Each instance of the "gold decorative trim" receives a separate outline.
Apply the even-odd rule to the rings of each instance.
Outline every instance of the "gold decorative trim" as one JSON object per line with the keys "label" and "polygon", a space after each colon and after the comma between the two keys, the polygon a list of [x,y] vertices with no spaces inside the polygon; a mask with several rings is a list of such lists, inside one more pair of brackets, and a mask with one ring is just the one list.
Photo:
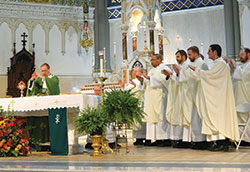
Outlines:
{"label": "gold decorative trim", "polygon": [[51,0],[26,0],[27,3],[34,3],[47,4],[51,4]]}

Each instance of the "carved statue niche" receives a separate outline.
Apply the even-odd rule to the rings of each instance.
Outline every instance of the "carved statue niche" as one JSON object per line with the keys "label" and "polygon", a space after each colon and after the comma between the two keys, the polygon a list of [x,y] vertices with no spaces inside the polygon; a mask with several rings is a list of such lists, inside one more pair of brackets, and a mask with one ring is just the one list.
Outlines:
{"label": "carved statue niche", "polygon": [[22,91],[24,95],[26,95],[27,85],[28,80],[30,79],[32,74],[35,70],[35,54],[34,50],[35,44],[33,44],[33,47],[32,54],[25,49],[26,43],[27,42],[25,39],[28,35],[27,36],[24,32],[21,36],[23,37],[22,44],[23,42],[23,49],[17,53],[16,54],[15,42],[14,45],[13,56],[10,60],[11,65],[12,66],[8,67],[8,73],[7,71],[8,77],[8,81],[7,96],[18,97],[22,96],[21,95],[21,88],[23,89]]}

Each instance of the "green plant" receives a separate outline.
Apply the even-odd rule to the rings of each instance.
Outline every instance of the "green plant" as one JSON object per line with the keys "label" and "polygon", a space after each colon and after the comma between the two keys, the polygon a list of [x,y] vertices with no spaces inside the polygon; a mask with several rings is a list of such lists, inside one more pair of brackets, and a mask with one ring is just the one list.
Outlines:
{"label": "green plant", "polygon": [[107,116],[101,107],[93,108],[95,107],[89,107],[89,106],[82,110],[80,110],[79,114],[75,119],[75,128],[78,133],[81,134],[83,133],[93,135],[97,134],[98,135],[103,135],[105,132],[108,121]]}
{"label": "green plant", "polygon": [[131,125],[137,123],[142,124],[142,119],[144,115],[140,100],[135,96],[136,92],[132,92],[131,90],[114,90],[114,88],[111,92],[107,92],[105,96],[103,108],[106,114],[107,113],[108,114],[110,122],[115,122],[118,124],[124,124]]}

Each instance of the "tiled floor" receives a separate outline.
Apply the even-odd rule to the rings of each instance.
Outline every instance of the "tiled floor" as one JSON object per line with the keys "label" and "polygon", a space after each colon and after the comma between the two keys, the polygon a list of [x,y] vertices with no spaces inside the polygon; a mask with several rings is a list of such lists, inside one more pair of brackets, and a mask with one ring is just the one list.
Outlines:
{"label": "tiled floor", "polygon": [[85,152],[81,154],[65,156],[52,156],[48,153],[45,152],[41,153],[35,152],[26,157],[10,158],[0,158],[0,171],[57,171],[55,172],[64,171],[68,171],[72,172],[77,171],[150,171],[154,172],[163,171],[173,171],[177,172],[186,171],[201,171],[208,172],[206,171],[221,172],[245,172],[250,171],[250,148],[243,147],[236,152],[215,152],[186,149],[176,149],[168,147],[136,147],[127,154],[125,152],[121,152],[113,154],[103,155],[99,157],[94,157],[90,156],[91,152]]}

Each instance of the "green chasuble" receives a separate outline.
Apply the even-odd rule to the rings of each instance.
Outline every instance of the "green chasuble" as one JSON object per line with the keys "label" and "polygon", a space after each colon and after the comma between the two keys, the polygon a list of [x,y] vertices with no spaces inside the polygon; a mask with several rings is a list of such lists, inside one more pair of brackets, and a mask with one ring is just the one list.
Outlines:
{"label": "green chasuble", "polygon": [[[47,76],[49,77],[45,77],[45,82],[43,82],[42,78],[38,77],[33,81],[29,80],[27,86],[27,92],[26,96],[34,96],[39,94],[52,95],[59,95],[60,93],[59,85],[59,81],[58,77],[51,75]],[[48,118],[47,116],[43,116],[41,117],[27,117],[27,124],[28,126],[32,126],[32,129],[29,131],[31,138],[35,138],[38,142],[40,139],[41,143],[44,143],[49,142],[49,127]]]}
{"label": "green chasuble", "polygon": [[33,81],[29,80],[27,86],[28,84],[27,95],[27,96],[31,96],[39,94],[52,95],[60,95],[59,80],[57,76],[50,75],[47,77],[45,77],[45,85],[44,83],[42,79],[43,78],[38,77]]}

